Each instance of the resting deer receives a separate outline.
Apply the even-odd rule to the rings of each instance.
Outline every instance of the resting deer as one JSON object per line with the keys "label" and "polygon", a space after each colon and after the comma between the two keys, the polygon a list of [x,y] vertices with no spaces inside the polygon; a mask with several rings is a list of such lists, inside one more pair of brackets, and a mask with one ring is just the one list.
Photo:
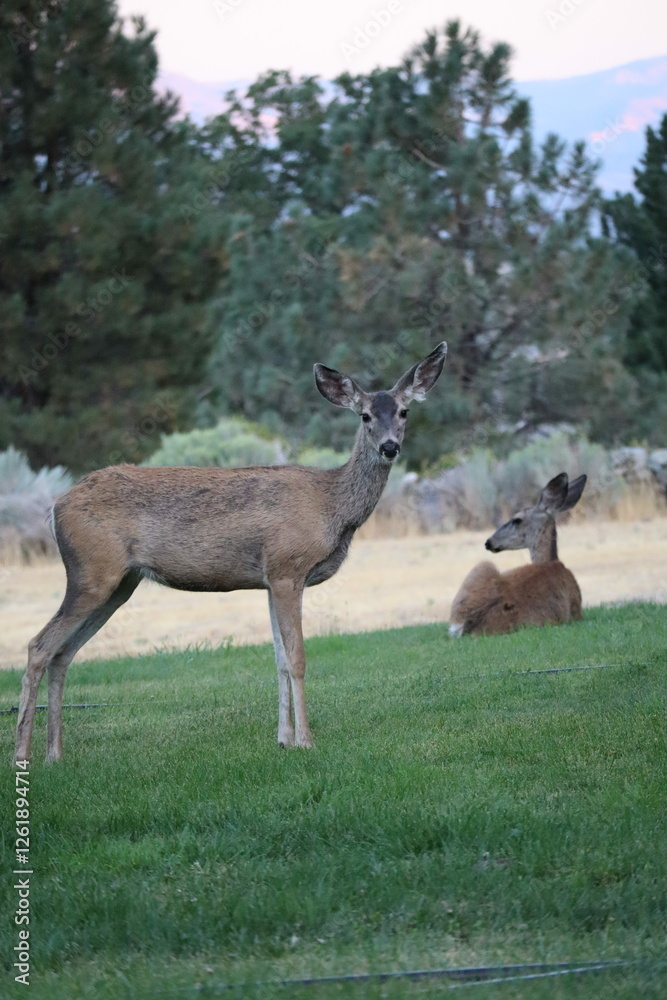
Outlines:
{"label": "resting deer", "polygon": [[466,634],[503,634],[527,625],[561,624],[581,619],[581,593],[575,577],[558,559],[555,516],[573,508],[582,495],[587,478],[584,474],[569,484],[567,473],[561,473],[550,481],[543,490],[536,504],[518,512],[486,541],[486,548],[495,553],[505,550],[528,548],[533,563],[501,574],[491,562],[479,563],[466,577],[453,602],[449,632],[456,637]]}
{"label": "resting deer", "polygon": [[61,608],[29,645],[29,660],[22,687],[17,730],[16,759],[29,759],[38,687],[48,668],[47,761],[62,758],[61,718],[64,681],[71,658],[131,596],[143,576],[176,589],[198,591],[267,590],[279,684],[279,745],[312,746],[304,693],[305,661],[301,615],[303,589],[329,579],[342,565],[355,530],[367,520],[378,502],[403,441],[409,402],[423,400],[442,372],[447,348],[444,342],[406,372],[390,391],[366,392],[351,377],[320,364],[313,366],[317,388],[330,403],[353,410],[361,419],[350,460],[340,468],[325,470],[295,466],[277,466],[240,469],[114,466],[91,473],[56,501],[53,514],[54,532],[67,572],[67,590]]}

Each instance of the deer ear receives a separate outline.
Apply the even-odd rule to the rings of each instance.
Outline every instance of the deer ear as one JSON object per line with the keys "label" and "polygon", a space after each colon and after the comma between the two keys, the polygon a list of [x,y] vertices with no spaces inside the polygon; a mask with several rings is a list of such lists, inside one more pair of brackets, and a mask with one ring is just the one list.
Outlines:
{"label": "deer ear", "polygon": [[552,479],[541,492],[540,497],[536,506],[541,510],[546,511],[553,514],[562,510],[562,505],[566,500],[568,489],[568,476],[564,471]]}
{"label": "deer ear", "polygon": [[569,483],[565,500],[559,509],[559,513],[567,511],[571,509],[577,504],[581,497],[587,481],[587,476],[584,474],[573,481]]}
{"label": "deer ear", "polygon": [[441,374],[447,352],[447,344],[443,341],[424,359],[408,370],[398,381],[391,391],[393,395],[402,397],[406,404],[413,400],[423,401],[427,392],[431,389]]}
{"label": "deer ear", "polygon": [[352,409],[358,414],[362,412],[367,395],[351,377],[318,363],[314,365],[314,374],[316,385],[320,393],[330,402],[335,405]]}

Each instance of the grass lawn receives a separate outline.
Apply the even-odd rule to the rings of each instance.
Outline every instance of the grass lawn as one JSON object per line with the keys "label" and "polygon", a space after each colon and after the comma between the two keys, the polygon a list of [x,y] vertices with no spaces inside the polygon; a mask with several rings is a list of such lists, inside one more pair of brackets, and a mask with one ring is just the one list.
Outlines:
{"label": "grass lawn", "polygon": [[[55,1000],[168,997],[408,997],[449,993],[445,980],[222,989],[222,984],[295,977],[440,967],[613,959],[642,960],[622,971],[460,988],[479,998],[656,998],[666,994],[665,931],[667,852],[665,681],[667,674],[667,608],[638,604],[588,610],[582,623],[491,638],[450,640],[443,625],[308,640],[307,690],[315,750],[280,751],[276,746],[277,682],[269,646],[163,653],[132,659],[76,664],[69,670],[65,702],[114,702],[114,707],[65,711],[63,763],[44,765],[45,713],[38,713],[31,773],[31,976],[29,989],[13,982],[14,912],[14,769],[0,767],[3,867],[0,957],[5,967],[0,996]],[[17,703],[21,674],[0,671],[0,708]],[[10,760],[16,715],[2,715],[0,725],[4,759]],[[521,670],[618,663],[608,669],[526,675]]]}

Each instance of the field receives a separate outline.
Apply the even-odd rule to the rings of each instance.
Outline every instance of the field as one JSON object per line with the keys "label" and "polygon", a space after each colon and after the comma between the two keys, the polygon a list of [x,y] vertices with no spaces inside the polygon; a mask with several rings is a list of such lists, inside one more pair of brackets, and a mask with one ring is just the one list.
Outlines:
{"label": "field", "polygon": [[[355,539],[347,563],[328,583],[306,591],[304,599],[304,630],[307,635],[368,631],[448,620],[451,602],[463,578],[476,562],[489,556],[483,548],[489,531],[394,539]],[[265,593],[248,591],[225,594],[196,594],[174,591],[143,581],[131,599],[77,657],[87,659],[142,654],[156,648],[169,649],[208,645],[255,643],[270,640],[270,626]],[[667,601],[667,517],[633,521],[587,521],[564,526],[558,535],[561,557],[580,581],[585,606],[595,606],[604,602],[638,600]],[[29,566],[0,568],[0,667],[25,667],[27,641],[44,625],[60,604],[65,590],[65,572],[59,561]],[[506,552],[492,558],[502,570],[528,562],[526,552]]]}
{"label": "field", "polygon": [[[3,996],[43,998],[262,997],[410,998],[464,987],[480,998],[657,998],[665,996],[666,750],[664,719],[667,625],[664,607],[649,603],[588,610],[582,623],[495,638],[450,640],[443,624],[309,639],[307,686],[315,750],[279,751],[275,744],[278,687],[268,645],[153,653],[138,658],[76,663],[69,669],[67,702],[111,702],[113,706],[65,712],[65,761],[44,766],[44,713],[39,713],[31,777],[31,983],[28,991],[14,983],[8,968]],[[469,966],[614,959],[634,961],[621,969],[578,976],[472,986],[435,979],[299,986],[248,986],[227,991],[224,986],[295,977]],[[4,872],[13,870],[13,769],[1,768]],[[0,704],[16,704],[20,672],[0,671]],[[0,955],[9,967],[17,928],[2,921]],[[3,754],[8,761],[16,716],[0,715]],[[3,913],[13,913],[17,902],[10,875],[0,889]],[[605,668],[530,675],[520,671],[605,664]]]}

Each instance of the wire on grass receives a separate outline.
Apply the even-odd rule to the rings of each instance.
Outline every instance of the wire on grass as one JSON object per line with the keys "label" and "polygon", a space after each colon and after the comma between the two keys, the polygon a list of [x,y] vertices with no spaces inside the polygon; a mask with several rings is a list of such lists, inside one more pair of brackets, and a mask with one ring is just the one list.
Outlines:
{"label": "wire on grass", "polygon": [[[594,665],[584,665],[567,667],[523,670],[519,671],[510,670],[478,674],[451,675],[446,678],[450,680],[504,676],[535,675],[601,669],[635,666],[650,666],[667,661],[653,661],[649,662],[640,662]],[[144,701],[79,704],[70,704],[62,705],[63,709],[84,709],[104,707],[119,707],[150,704],[182,704],[182,702],[165,699],[156,699],[150,698]],[[18,712],[19,705],[0,710],[0,714],[9,714]],[[47,709],[47,705],[37,705],[35,709],[43,711]]]}
{"label": "wire on grass", "polygon": [[[323,977],[310,977],[237,983],[207,983],[204,989],[207,994],[238,990],[271,989],[284,989],[298,987],[317,987],[330,984],[385,982],[396,980],[449,979],[454,981],[446,985],[444,989],[453,989],[498,983],[613,970],[637,964],[637,960],[624,960],[618,959],[583,962],[543,963],[526,963],[503,966],[492,966],[387,972],[336,975]],[[159,990],[152,995],[160,995],[163,991]],[[191,988],[185,987],[178,992]]]}
{"label": "wire on grass", "polygon": [[[103,703],[66,704],[61,707],[64,709],[84,709],[104,707],[121,707],[152,704],[183,704],[180,702],[176,702],[171,699],[159,699],[149,698],[143,701]],[[8,714],[18,712],[20,706],[11,706],[11,707],[0,710],[0,714]],[[46,705],[36,705],[34,710],[41,711],[45,711],[49,707]]]}

